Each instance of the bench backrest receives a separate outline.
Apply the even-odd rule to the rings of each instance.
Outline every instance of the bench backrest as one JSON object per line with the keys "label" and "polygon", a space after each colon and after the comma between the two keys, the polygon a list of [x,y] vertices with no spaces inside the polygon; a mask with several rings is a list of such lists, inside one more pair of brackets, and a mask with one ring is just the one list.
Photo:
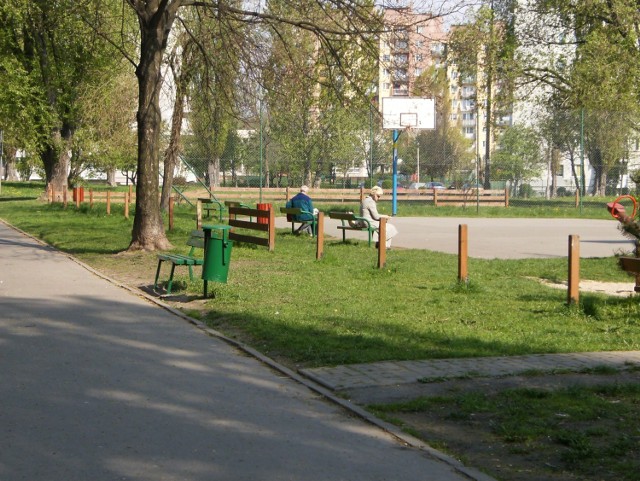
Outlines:
{"label": "bench backrest", "polygon": [[329,215],[330,218],[343,220],[350,221],[355,221],[356,217],[354,213],[340,212],[330,212]]}
{"label": "bench backrest", "polygon": [[204,249],[204,232],[200,230],[193,230],[190,234],[189,238],[187,240],[186,244],[192,248],[190,252],[193,252],[195,248],[199,248]]}

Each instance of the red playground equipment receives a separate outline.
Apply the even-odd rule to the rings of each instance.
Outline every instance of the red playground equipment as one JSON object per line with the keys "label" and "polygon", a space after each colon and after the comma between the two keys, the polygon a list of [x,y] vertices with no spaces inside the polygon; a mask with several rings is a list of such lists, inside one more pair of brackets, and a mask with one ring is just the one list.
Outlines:
{"label": "red playground equipment", "polygon": [[[618,258],[620,267],[625,271],[636,276],[635,292],[640,293],[640,221],[636,219],[637,209],[638,202],[636,198],[628,194],[619,196],[613,203],[607,203],[607,208],[609,212],[615,219],[619,221],[621,230],[625,235],[634,239],[636,244],[635,257],[622,257]],[[630,200],[633,206],[631,215],[627,215],[626,208],[619,202],[625,199]]]}

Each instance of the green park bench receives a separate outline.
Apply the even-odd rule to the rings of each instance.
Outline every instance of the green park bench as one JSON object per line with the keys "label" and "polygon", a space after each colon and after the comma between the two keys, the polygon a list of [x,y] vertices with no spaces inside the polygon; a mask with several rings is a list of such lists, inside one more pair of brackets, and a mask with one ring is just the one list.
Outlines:
{"label": "green park bench", "polygon": [[[295,233],[295,223],[305,224],[306,223],[311,224],[312,230],[312,235],[315,236],[317,229],[317,219],[312,212],[307,211],[300,208],[291,208],[281,207],[280,210],[281,213],[286,214],[288,222],[291,222],[291,230],[292,234]],[[304,214],[308,214],[312,216],[312,220],[303,221],[299,221],[295,220],[297,215],[301,215]]]}
{"label": "green park bench", "polygon": [[200,230],[193,230],[185,244],[192,247],[187,255],[177,254],[158,254],[158,265],[153,288],[157,290],[158,280],[163,262],[170,262],[172,266],[166,290],[167,294],[171,293],[174,272],[176,266],[188,266],[190,280],[193,280],[193,266],[203,265],[203,257],[195,257],[196,249],[200,249],[204,250],[204,232]]}
{"label": "green park bench", "polygon": [[371,225],[370,221],[362,217],[357,216],[351,212],[329,212],[329,217],[333,219],[337,219],[341,220],[341,225],[336,227],[342,231],[343,242],[346,242],[346,231],[366,231],[368,234],[368,245],[371,246],[372,240],[372,234],[377,231],[376,227]]}

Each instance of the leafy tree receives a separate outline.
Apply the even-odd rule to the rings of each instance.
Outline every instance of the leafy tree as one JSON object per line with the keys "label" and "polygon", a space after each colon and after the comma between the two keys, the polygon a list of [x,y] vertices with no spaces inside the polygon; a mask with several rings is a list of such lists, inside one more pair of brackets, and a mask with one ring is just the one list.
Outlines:
{"label": "leafy tree", "polygon": [[[140,31],[139,59],[134,62],[139,85],[138,128],[138,175],[136,211],[130,249],[163,249],[169,245],[164,232],[159,211],[158,186],[158,148],[161,123],[159,104],[159,94],[162,77],[161,67],[171,32],[180,10],[195,5],[189,0],[148,0],[125,0],[137,18]],[[314,34],[318,40],[321,51],[327,52],[327,56],[335,58],[333,45],[376,28],[372,21],[376,19],[372,3],[357,1],[324,1],[294,2],[286,12],[277,12],[245,9],[232,2],[221,1],[211,2],[204,0],[196,4],[203,9],[207,9],[218,22],[235,22],[259,25],[276,30],[279,25],[295,25]],[[294,13],[307,11],[310,5],[317,5],[324,9],[329,20],[321,25],[307,19],[301,19]],[[338,20],[331,20],[330,10],[338,5],[343,13]],[[232,47],[241,50],[247,45],[243,42]]]}
{"label": "leafy tree", "polygon": [[519,185],[536,177],[541,173],[543,166],[543,157],[540,148],[541,144],[539,134],[530,128],[519,126],[507,128],[501,137],[498,150],[494,153],[493,170],[494,179],[510,181],[511,194],[515,195],[519,190]]}
{"label": "leafy tree", "polygon": [[[36,147],[43,161],[47,184],[59,192],[65,186],[73,148],[73,139],[79,123],[78,95],[81,88],[103,69],[110,69],[115,59],[106,43],[83,21],[82,14],[86,6],[67,0],[52,2],[41,0],[18,0],[0,5],[0,14],[3,18],[2,53],[5,62],[10,62],[11,69],[4,72],[10,77],[9,84],[14,85],[25,80],[24,95],[9,99],[13,112],[23,107],[24,98],[29,98],[31,105],[24,111],[34,114],[29,123],[29,132],[26,136],[31,147]],[[97,17],[106,11],[92,10]],[[37,141],[32,143],[33,131]]]}
{"label": "leafy tree", "polygon": [[[419,78],[416,84],[416,95],[435,99],[436,110],[436,129],[420,131],[417,136],[416,142],[420,150],[420,179],[428,176],[431,180],[447,178],[455,171],[470,169],[473,158],[470,140],[465,138],[461,131],[459,123],[451,120],[451,112],[450,91],[446,69],[433,67],[426,70]],[[413,169],[410,173],[416,172],[416,163],[411,163]],[[407,160],[408,156],[402,157]]]}
{"label": "leafy tree", "polygon": [[484,188],[490,188],[491,172],[491,150],[493,143],[494,131],[498,125],[498,120],[510,111],[513,100],[514,84],[514,77],[517,70],[515,60],[516,41],[514,12],[517,2],[513,0],[490,0],[488,5],[484,4],[475,12],[471,23],[454,28],[449,43],[449,57],[455,63],[460,74],[460,80],[472,78],[477,80],[476,93],[476,115],[480,114],[482,105],[486,116],[485,145],[484,161],[485,159]]}
{"label": "leafy tree", "polygon": [[[538,28],[536,34],[537,43],[548,45],[547,56],[561,60],[547,63],[545,68],[524,69],[523,74],[533,82],[542,83],[554,89],[552,97],[554,104],[571,111],[584,113],[585,152],[594,171],[593,193],[604,194],[608,173],[623,159],[632,130],[637,128],[639,118],[640,82],[640,44],[637,39],[640,28],[640,15],[636,0],[618,0],[611,2],[575,2],[568,0],[538,0],[532,3],[538,15],[544,15],[556,23],[553,29]],[[571,46],[572,58],[558,52],[558,44],[564,45],[563,53]],[[558,37],[558,31],[564,34]]]}
{"label": "leafy tree", "polygon": [[[134,79],[127,71],[123,63],[109,72],[104,72],[91,83],[83,87],[78,95],[79,119],[79,126],[74,139],[73,148],[76,153],[72,157],[72,165],[76,162],[75,177],[79,177],[79,171],[89,168],[107,173],[107,182],[111,185],[115,185],[115,175],[117,170],[134,170],[135,152],[135,131],[133,127],[135,119],[136,88]],[[72,169],[70,183],[74,182]]]}

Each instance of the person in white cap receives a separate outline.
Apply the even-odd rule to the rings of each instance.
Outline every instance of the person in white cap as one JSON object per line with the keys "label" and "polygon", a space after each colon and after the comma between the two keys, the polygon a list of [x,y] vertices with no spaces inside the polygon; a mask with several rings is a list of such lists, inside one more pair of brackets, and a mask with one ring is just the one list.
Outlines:
{"label": "person in white cap", "polygon": [[[389,220],[390,216],[379,214],[377,208],[377,202],[384,193],[383,189],[378,186],[374,186],[370,191],[370,195],[363,200],[360,209],[360,216],[368,220],[374,226],[379,227],[381,217]],[[394,225],[387,222],[386,227],[386,247],[391,249],[391,242],[393,237],[398,233],[397,229]],[[378,235],[376,231],[376,238]]]}
{"label": "person in white cap", "polygon": [[315,225],[314,218],[316,214],[316,210],[314,209],[312,201],[308,194],[309,189],[307,185],[302,185],[298,194],[297,194],[287,202],[286,207],[291,208],[300,208],[304,213],[295,216],[295,221],[303,223],[295,232],[299,234],[304,232],[310,235],[314,234],[313,230]]}

